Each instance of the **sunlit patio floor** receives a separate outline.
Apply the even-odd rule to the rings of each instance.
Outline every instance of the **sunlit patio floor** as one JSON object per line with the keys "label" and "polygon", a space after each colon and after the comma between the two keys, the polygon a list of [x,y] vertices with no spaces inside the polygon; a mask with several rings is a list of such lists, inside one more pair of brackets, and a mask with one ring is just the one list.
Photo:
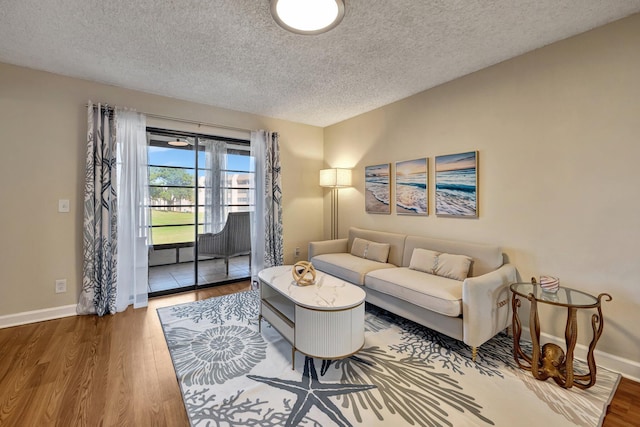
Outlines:
{"label": "sunlit patio floor", "polygon": [[[185,262],[183,263],[149,267],[149,293],[167,291],[173,289],[192,287],[196,284],[194,266],[194,262]],[[234,257],[229,259],[229,274],[227,275],[225,271],[225,259],[200,260],[198,266],[198,276],[197,285],[203,285],[234,280],[250,278],[249,255]]]}

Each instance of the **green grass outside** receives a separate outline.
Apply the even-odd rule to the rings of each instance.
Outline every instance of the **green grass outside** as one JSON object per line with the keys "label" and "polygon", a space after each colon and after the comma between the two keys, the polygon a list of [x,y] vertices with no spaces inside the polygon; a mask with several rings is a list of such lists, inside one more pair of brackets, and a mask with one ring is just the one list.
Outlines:
{"label": "green grass outside", "polygon": [[[193,225],[176,225],[176,226],[152,228],[152,238],[153,244],[163,244],[185,242],[193,242],[195,239]],[[196,221],[194,213],[165,211],[151,209],[151,221],[152,225],[185,224],[192,224]],[[199,228],[199,233],[203,232],[202,224]]]}

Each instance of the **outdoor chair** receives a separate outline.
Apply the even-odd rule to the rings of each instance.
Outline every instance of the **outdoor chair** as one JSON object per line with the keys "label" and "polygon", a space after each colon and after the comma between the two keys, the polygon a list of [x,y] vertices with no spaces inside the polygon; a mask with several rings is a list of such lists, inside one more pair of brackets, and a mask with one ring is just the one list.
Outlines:
{"label": "outdoor chair", "polygon": [[[229,258],[242,255],[250,255],[251,251],[250,224],[250,212],[229,212],[224,228],[219,233],[207,233],[198,235],[198,251],[199,255],[225,259],[226,274],[229,275]],[[251,261],[249,256],[249,266],[251,266]]]}

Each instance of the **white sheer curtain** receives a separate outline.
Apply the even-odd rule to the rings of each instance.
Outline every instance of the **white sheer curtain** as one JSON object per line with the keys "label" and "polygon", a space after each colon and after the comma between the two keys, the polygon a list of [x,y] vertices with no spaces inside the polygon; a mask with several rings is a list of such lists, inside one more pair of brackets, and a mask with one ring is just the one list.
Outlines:
{"label": "white sheer curtain", "polygon": [[284,264],[284,258],[282,228],[282,203],[278,133],[261,130],[251,132],[251,155],[254,159],[255,165],[255,208],[251,215],[251,235],[252,249],[251,253],[252,281],[256,282],[258,272],[265,268]]}
{"label": "white sheer curtain", "polygon": [[226,142],[217,140],[202,140],[201,142],[205,147],[205,166],[206,171],[205,180],[205,227],[204,231],[208,233],[217,233],[222,229],[226,220],[224,213],[223,186],[223,180],[222,171],[226,166]]}
{"label": "white sheer curtain", "polygon": [[118,276],[116,311],[122,311],[132,304],[136,308],[147,306],[148,300],[148,227],[150,223],[149,213],[148,170],[146,127],[145,115],[117,108],[115,114],[116,124],[118,218]]}
{"label": "white sheer curtain", "polygon": [[252,283],[258,281],[257,275],[264,267],[265,241],[265,222],[264,217],[265,207],[264,192],[265,178],[264,174],[265,166],[266,138],[266,133],[262,131],[251,132],[250,149],[250,155],[253,157],[255,166],[255,204],[254,209],[251,213],[251,260]]}

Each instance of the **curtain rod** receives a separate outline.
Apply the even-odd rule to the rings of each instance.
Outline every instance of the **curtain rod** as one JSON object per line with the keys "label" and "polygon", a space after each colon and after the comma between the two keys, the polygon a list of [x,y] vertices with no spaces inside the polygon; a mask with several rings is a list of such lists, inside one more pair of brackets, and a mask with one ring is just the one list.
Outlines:
{"label": "curtain rod", "polygon": [[[192,120],[188,119],[179,118],[138,111],[148,117],[165,120],[198,125],[199,126],[204,126],[221,129],[238,131],[245,132],[252,132],[252,130],[243,128],[236,127],[217,124]],[[111,112],[114,112],[114,107],[110,106],[107,104],[101,104],[101,109],[106,109]],[[97,108],[98,104],[92,104],[93,108]],[[86,106],[90,106],[87,103]]]}

